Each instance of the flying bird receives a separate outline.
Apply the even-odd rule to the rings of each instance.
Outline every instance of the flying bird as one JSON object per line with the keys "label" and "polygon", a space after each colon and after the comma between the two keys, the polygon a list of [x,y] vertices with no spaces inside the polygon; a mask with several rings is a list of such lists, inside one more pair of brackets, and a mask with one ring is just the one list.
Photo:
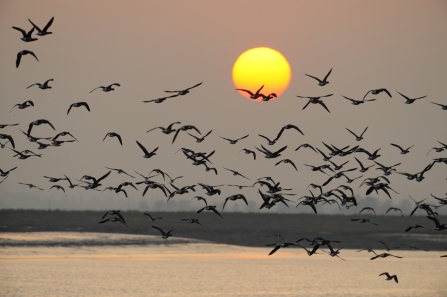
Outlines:
{"label": "flying bird", "polygon": [[103,140],[103,141],[108,137],[117,137],[121,145],[123,145],[121,136],[118,134],[114,132],[110,132],[108,133],[107,133]]}
{"label": "flying bird", "polygon": [[196,142],[199,143],[203,142],[205,139],[213,130],[210,130],[208,133],[201,137],[200,138],[194,135],[189,133],[190,132],[186,132],[187,134],[196,139]]}
{"label": "flying bird", "polygon": [[431,103],[436,105],[441,106],[442,110],[447,110],[447,105],[439,104],[440,103],[431,102]]}
{"label": "flying bird", "polygon": [[279,139],[284,131],[284,130],[289,129],[294,129],[296,130],[304,136],[304,134],[296,125],[288,124],[284,126],[283,126],[279,132],[275,140],[275,142]]}
{"label": "flying bird", "polygon": [[364,134],[368,128],[368,126],[367,126],[362,133],[358,136],[353,132],[347,128],[344,128],[347,130],[353,135],[356,137],[356,141],[360,141],[364,138],[363,137]]}
{"label": "flying bird", "polygon": [[164,92],[171,93],[177,93],[177,95],[181,96],[185,95],[189,93],[189,89],[190,90],[201,85],[204,82],[200,82],[202,83],[199,83],[193,86],[183,90],[170,91],[166,91]]}
{"label": "flying bird", "polygon": [[295,97],[304,98],[308,98],[309,100],[305,106],[301,109],[304,110],[310,103],[315,104],[320,104],[322,106],[330,113],[329,109],[327,107],[323,101],[319,98],[328,97],[329,97],[333,95],[334,94],[330,94],[328,95],[316,97],[309,97],[297,96]]}
{"label": "flying bird", "polygon": [[166,128],[162,127],[159,127],[161,126],[153,128],[147,131],[146,133],[150,132],[156,129],[161,129],[164,134],[169,134],[176,131],[176,129],[172,129],[172,126],[175,124],[181,124],[181,122],[175,122],[171,124],[167,127]]}
{"label": "flying bird", "polygon": [[152,226],[153,228],[158,230],[162,235],[162,238],[165,239],[166,239],[172,236],[171,231],[172,233],[173,229],[168,231],[169,232],[164,232],[161,228],[154,226]]}
{"label": "flying bird", "polygon": [[19,102],[19,104],[15,104],[12,109],[11,109],[9,113],[11,113],[12,110],[16,107],[18,107],[20,109],[24,109],[31,106],[35,106],[34,105],[33,101],[29,100],[28,100],[20,104]]}
{"label": "flying bird", "polygon": [[233,195],[226,198],[224,203],[223,206],[222,210],[223,210],[225,206],[228,201],[235,201],[240,199],[244,201],[247,206],[248,204],[247,200],[245,196],[241,194],[235,194],[237,195]]}
{"label": "flying bird", "polygon": [[165,101],[165,100],[169,98],[177,97],[180,95],[170,95],[172,96],[168,96],[159,98],[156,99],[143,101],[144,103],[148,103],[152,102],[157,103],[161,103]]}
{"label": "flying bird", "polygon": [[306,74],[305,75],[309,77],[313,78],[319,82],[318,85],[320,86],[324,86],[330,83],[327,80],[332,71],[332,67],[331,69],[324,78],[325,79],[321,80],[319,78]]}
{"label": "flying bird", "polygon": [[263,89],[264,85],[263,85],[255,92],[257,93],[253,93],[249,90],[243,89],[235,89],[237,90],[245,92],[249,94],[251,99],[257,99],[263,95],[259,92]]}
{"label": "flying bird", "polygon": [[234,170],[233,170],[223,167],[225,169],[233,173],[234,176],[238,176],[237,175],[241,176],[246,179],[251,180],[238,172]]}
{"label": "flying bird", "polygon": [[53,16],[50,20],[42,30],[37,26],[29,19],[28,19],[29,21],[38,32],[36,35],[40,36],[44,36],[50,34],[52,34],[52,32],[48,32],[49,27],[51,26],[54,20],[54,18]]}
{"label": "flying bird", "polygon": [[176,132],[173,138],[172,143],[174,143],[180,131],[194,130],[198,132],[200,135],[201,133],[195,126],[189,125],[185,125],[181,127],[176,131]]}
{"label": "flying bird", "polygon": [[34,27],[29,31],[27,32],[24,30],[20,28],[16,27],[13,26],[12,28],[21,32],[23,36],[24,37],[20,38],[22,41],[27,42],[31,42],[39,39],[35,38],[34,38],[31,36],[34,31]]}
{"label": "flying bird", "polygon": [[39,61],[37,57],[34,53],[34,52],[27,50],[24,50],[20,51],[17,55],[16,64],[16,68],[18,68],[20,64],[22,57],[22,56],[30,54],[34,57],[35,57],[36,60]]}
{"label": "flying bird", "polygon": [[342,95],[342,97],[344,97],[346,99],[351,101],[351,104],[355,105],[359,105],[369,101],[374,101],[377,99],[371,99],[367,100],[363,99],[364,100],[358,100],[352,99]]}
{"label": "flying bird", "polygon": [[155,153],[158,149],[160,147],[155,148],[153,151],[149,152],[142,144],[137,141],[136,142],[141,149],[142,149],[145,154],[143,157],[144,158],[150,158],[155,155],[157,154]]}
{"label": "flying bird", "polygon": [[[0,139],[8,139],[8,140],[11,144],[14,149],[15,149],[15,144],[13,138],[12,139],[11,135],[4,134],[0,134]],[[6,146],[6,143],[5,144]]]}
{"label": "flying bird", "polygon": [[254,151],[247,149],[243,148],[245,149],[242,149],[239,153],[243,151],[244,151],[245,154],[253,154],[253,157],[255,161],[256,159],[256,153]]}
{"label": "flying bird", "polygon": [[284,159],[280,161],[275,164],[275,166],[279,165],[281,163],[286,163],[286,164],[288,163],[292,165],[295,169],[297,172],[298,170],[295,164],[289,159]]}
{"label": "flying bird", "polygon": [[219,136],[221,138],[225,140],[229,141],[230,144],[235,144],[240,140],[247,138],[250,135],[248,134],[240,138],[236,139],[235,140],[226,138]]}
{"label": "flying bird", "polygon": [[99,88],[100,88],[105,92],[109,92],[115,90],[113,87],[114,86],[120,86],[120,84],[116,83],[114,83],[108,86],[100,86],[95,88],[91,91],[89,92],[91,93],[95,90]]}
{"label": "flying bird", "polygon": [[90,113],[90,108],[88,104],[86,103],[88,102],[79,102],[71,104],[67,112],[67,116],[68,115],[71,109],[71,108],[75,107],[79,107],[84,106]]}
{"label": "flying bird", "polygon": [[413,145],[411,146],[406,149],[404,149],[400,146],[396,144],[391,143],[391,145],[400,149],[401,153],[401,154],[405,154],[409,153],[409,149],[416,145]]}
{"label": "flying bird", "polygon": [[155,218],[150,215],[152,214],[146,213],[143,214],[149,217],[151,222],[153,223],[157,221],[156,220],[160,219],[164,219],[161,217],[157,217]]}
{"label": "flying bird", "polygon": [[30,184],[18,182],[20,184],[28,186],[30,188],[34,188],[38,189],[42,191],[44,191],[44,190],[32,184]]}
{"label": "flying bird", "polygon": [[57,130],[54,127],[48,120],[44,119],[40,119],[35,121],[34,121],[29,124],[29,127],[27,132],[27,136],[30,136],[31,131],[34,126],[37,126],[43,124],[48,124],[53,130]]}
{"label": "flying bird", "polygon": [[381,88],[379,89],[371,90],[366,93],[363,99],[365,99],[368,94],[370,93],[374,95],[376,95],[380,93],[385,92],[391,99],[392,97],[390,93],[387,89],[383,88]]}
{"label": "flying bird", "polygon": [[51,81],[54,81],[54,79],[48,79],[48,80],[43,83],[44,84],[39,83],[35,83],[27,87],[27,89],[28,89],[33,86],[36,85],[41,89],[51,89],[52,87],[47,84]]}
{"label": "flying bird", "polygon": [[406,104],[411,104],[415,102],[416,100],[421,99],[427,97],[427,95],[420,97],[414,98],[410,98],[405,95],[404,95],[397,91],[397,93],[398,93],[407,100],[405,103]]}
{"label": "flying bird", "polygon": [[398,282],[398,280],[397,275],[392,275],[392,276],[387,272],[383,272],[385,273],[382,273],[378,276],[386,275],[387,277],[386,281],[387,279],[387,281],[395,279],[394,280],[397,284]]}

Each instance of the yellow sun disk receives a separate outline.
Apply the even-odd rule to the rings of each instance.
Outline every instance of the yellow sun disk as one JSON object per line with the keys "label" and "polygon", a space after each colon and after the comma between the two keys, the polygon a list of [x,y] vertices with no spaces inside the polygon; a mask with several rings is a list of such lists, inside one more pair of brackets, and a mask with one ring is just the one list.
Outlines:
{"label": "yellow sun disk", "polygon": [[[266,85],[261,92],[266,95],[274,92],[279,96],[286,90],[290,82],[291,74],[290,66],[285,58],[278,52],[269,48],[262,47],[251,49],[241,54],[235,63],[233,69],[233,81],[236,88],[251,90],[254,94],[262,85]],[[244,96],[249,98],[249,94],[242,91],[238,91]]]}

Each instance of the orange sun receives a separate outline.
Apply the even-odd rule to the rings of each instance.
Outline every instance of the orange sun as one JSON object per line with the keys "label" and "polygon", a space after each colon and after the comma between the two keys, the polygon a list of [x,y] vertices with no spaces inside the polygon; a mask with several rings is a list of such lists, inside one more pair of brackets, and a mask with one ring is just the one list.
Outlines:
{"label": "orange sun", "polygon": [[[258,47],[246,51],[240,55],[233,66],[232,77],[236,89],[243,89],[251,91],[254,94],[264,85],[263,89],[259,93],[267,96],[272,93],[275,93],[278,97],[288,88],[291,78],[291,69],[288,62],[282,54],[275,50],[265,47]],[[250,98],[250,94],[244,91],[239,91],[239,93],[245,97]],[[255,101],[263,101],[263,97],[259,96]],[[270,99],[275,99],[272,95]],[[271,100],[269,99],[264,99],[264,101]]]}

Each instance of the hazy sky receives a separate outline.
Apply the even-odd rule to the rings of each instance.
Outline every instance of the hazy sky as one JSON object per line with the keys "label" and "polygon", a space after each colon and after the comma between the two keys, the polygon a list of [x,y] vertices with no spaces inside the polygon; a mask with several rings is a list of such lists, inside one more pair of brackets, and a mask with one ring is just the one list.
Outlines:
{"label": "hazy sky", "polygon": [[[202,182],[209,184],[252,184],[258,177],[271,176],[299,197],[308,193],[306,188],[310,183],[323,184],[329,176],[311,171],[302,164],[323,165],[322,157],[307,149],[294,150],[304,142],[323,149],[322,141],[339,147],[359,145],[371,152],[381,147],[379,163],[390,165],[402,162],[397,170],[413,173],[420,172],[433,158],[447,157],[446,152],[425,154],[433,147],[440,146],[437,140],[447,143],[447,112],[429,102],[447,103],[447,1],[437,1],[125,1],[63,1],[35,1],[1,1],[0,6],[0,124],[21,124],[0,131],[13,136],[18,150],[29,149],[37,153],[37,144],[29,142],[18,129],[27,130],[30,122],[40,118],[50,120],[58,131],[44,125],[33,128],[33,135],[44,137],[68,130],[80,141],[39,151],[43,158],[15,159],[8,145],[0,151],[0,168],[6,170],[18,166],[0,186],[0,207],[41,208],[84,209],[190,209],[189,201],[195,194],[204,195],[203,191],[176,197],[167,204],[159,191],[151,190],[141,199],[142,186],[139,193],[128,187],[128,199],[113,193],[68,189],[66,181],[58,183],[66,188],[67,196],[55,189],[46,192],[52,185],[43,176],[79,178],[85,174],[98,177],[109,171],[104,167],[121,168],[132,174],[135,170],[144,174],[155,168],[163,169],[173,177],[183,175],[175,184],[181,186]],[[233,87],[231,72],[234,62],[246,50],[261,46],[270,47],[282,53],[290,63],[292,74],[290,86],[278,100],[260,103],[244,99]],[[436,164],[423,182],[408,181],[403,175],[391,174],[391,187],[401,194],[393,194],[392,202],[385,194],[373,195],[378,204],[400,205],[403,200],[410,207],[408,195],[422,200],[432,194],[443,197],[447,191],[447,164]],[[289,146],[279,159],[267,160],[259,153],[256,161],[239,151],[266,143],[257,133],[273,138],[284,124],[296,124],[306,136],[287,130],[273,149]],[[166,126],[176,121],[197,126],[203,134],[212,129],[212,134],[200,145],[183,132],[172,145],[172,135],[164,135],[159,131],[145,132],[155,126]],[[191,164],[181,153],[174,154],[181,146],[204,152],[217,151],[211,159],[220,172],[217,176]],[[20,40],[21,36],[12,26],[30,30],[29,18],[41,28],[54,16],[51,34],[29,44]],[[256,188],[238,189],[224,186],[222,195],[208,198],[211,204],[221,206],[225,197],[239,192],[261,205]],[[342,95],[360,100],[369,89],[386,88],[392,92],[392,99],[383,94],[372,96],[376,101],[353,107]],[[185,96],[169,99],[161,104],[141,102],[165,96],[164,90],[187,88],[203,81],[202,85]],[[307,100],[295,97],[333,94],[324,101],[332,113],[327,113],[321,106],[313,105],[301,111]],[[343,158],[332,158],[338,164],[350,159],[345,169],[357,167],[354,155],[366,165],[372,164],[365,154],[359,153]],[[112,172],[101,188],[115,186],[124,181],[139,181]],[[322,88],[304,73],[322,77],[333,67],[330,84]],[[151,150],[160,147],[155,158],[144,159],[135,139]],[[40,62],[28,55],[23,57],[19,68],[14,67],[17,53],[25,49],[34,51]],[[54,78],[51,90],[26,89],[29,85]],[[66,116],[70,103],[87,101],[92,112],[75,108]],[[16,104],[32,99],[36,107],[8,112]],[[112,92],[90,91],[99,85],[122,84]],[[357,142],[345,127],[359,133],[368,125],[364,141]],[[402,155],[389,143],[396,143],[404,147],[415,145],[410,154]],[[428,96],[408,106],[396,90],[411,97]],[[283,157],[293,159],[299,171],[286,164],[273,165]],[[233,145],[217,137],[237,138],[247,134],[251,136]],[[114,131],[123,137],[123,146],[114,138],[103,139],[106,133]],[[238,170],[252,181],[233,176],[221,167]],[[237,202],[227,209],[255,210],[254,204],[248,208]],[[45,192],[23,186],[16,182],[31,183],[43,188]],[[343,178],[330,182],[325,191],[344,183]],[[319,206],[322,212],[339,211],[337,206]],[[363,177],[373,177],[382,172],[373,168]],[[365,196],[366,186],[355,191],[358,196]],[[360,183],[357,179],[351,186],[357,190]],[[358,177],[360,172],[350,172],[349,177]],[[291,211],[309,211],[303,206]]]}

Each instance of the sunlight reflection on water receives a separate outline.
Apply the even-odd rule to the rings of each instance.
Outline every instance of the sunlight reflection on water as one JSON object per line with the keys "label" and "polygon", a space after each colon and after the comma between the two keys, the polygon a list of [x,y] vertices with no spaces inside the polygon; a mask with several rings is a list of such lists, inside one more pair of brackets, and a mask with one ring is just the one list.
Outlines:
{"label": "sunlight reflection on water", "polygon": [[[447,258],[439,258],[442,252],[391,251],[404,259],[387,258],[370,261],[371,253],[342,250],[341,255],[346,261],[330,257],[323,252],[310,257],[299,248],[281,249],[272,256],[267,256],[271,248],[256,248],[222,245],[207,243],[189,243],[185,244],[134,246],[27,247],[0,247],[0,296],[95,296],[107,294],[126,296],[388,296],[446,296],[447,286],[444,281],[447,275]],[[398,275],[399,284],[389,281],[379,274],[386,271]]]}

